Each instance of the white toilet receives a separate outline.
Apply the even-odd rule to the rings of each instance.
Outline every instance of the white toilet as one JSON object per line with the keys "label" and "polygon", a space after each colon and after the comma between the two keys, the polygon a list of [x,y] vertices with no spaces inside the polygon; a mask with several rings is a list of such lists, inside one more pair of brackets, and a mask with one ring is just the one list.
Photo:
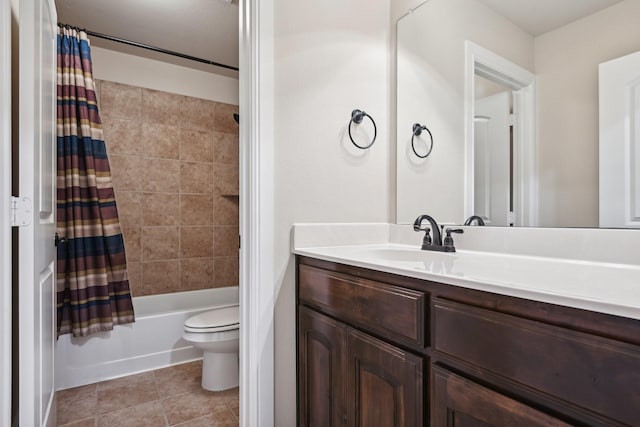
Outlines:
{"label": "white toilet", "polygon": [[192,316],[185,321],[183,337],[184,339],[203,351],[202,387],[207,390],[220,391],[239,386],[239,367],[238,363],[239,341],[239,305],[215,309]]}

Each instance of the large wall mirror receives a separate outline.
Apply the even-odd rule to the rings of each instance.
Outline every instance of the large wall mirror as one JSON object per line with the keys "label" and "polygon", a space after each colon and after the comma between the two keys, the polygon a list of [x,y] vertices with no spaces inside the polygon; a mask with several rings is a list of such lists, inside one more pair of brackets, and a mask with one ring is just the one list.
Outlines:
{"label": "large wall mirror", "polygon": [[[599,66],[640,51],[640,0],[427,0],[399,20],[397,28],[397,223],[410,223],[420,214],[428,213],[442,223],[461,224],[471,214],[483,217],[489,225],[506,226],[577,227],[636,227],[629,221],[607,222],[602,220],[601,203],[613,194],[625,192],[615,186],[604,187],[609,175],[601,175],[600,126]],[[635,173],[633,163],[626,164],[626,178],[636,179],[637,212],[640,212],[640,173]],[[634,155],[632,146],[620,150],[620,157]],[[629,77],[630,81],[640,76],[639,68]],[[640,137],[636,137],[636,145],[640,154]],[[628,95],[620,97],[628,104]],[[639,112],[636,117],[640,128]]]}

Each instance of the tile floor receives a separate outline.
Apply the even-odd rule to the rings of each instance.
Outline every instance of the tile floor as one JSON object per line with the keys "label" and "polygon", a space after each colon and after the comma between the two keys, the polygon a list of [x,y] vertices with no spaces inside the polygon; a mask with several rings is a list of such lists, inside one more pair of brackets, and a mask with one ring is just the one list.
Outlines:
{"label": "tile floor", "polygon": [[239,388],[221,392],[207,392],[200,387],[202,361],[198,361],[121,378],[61,391],[57,393],[57,425],[67,427],[162,427],[169,426],[192,427],[206,427],[210,426],[239,427]]}

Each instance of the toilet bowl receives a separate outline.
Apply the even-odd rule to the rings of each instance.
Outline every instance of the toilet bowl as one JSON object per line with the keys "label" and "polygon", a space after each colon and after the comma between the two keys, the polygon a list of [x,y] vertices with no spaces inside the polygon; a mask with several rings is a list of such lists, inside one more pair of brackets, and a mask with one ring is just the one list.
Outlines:
{"label": "toilet bowl", "polygon": [[220,391],[239,386],[239,370],[238,361],[239,339],[239,305],[219,308],[198,314],[188,318],[184,324],[183,338],[203,351],[202,387],[207,390]]}

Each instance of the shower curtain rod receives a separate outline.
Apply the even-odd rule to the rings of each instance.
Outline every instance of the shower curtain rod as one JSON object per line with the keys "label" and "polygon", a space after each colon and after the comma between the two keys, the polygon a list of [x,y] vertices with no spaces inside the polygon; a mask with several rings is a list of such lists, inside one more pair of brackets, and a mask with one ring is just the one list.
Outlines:
{"label": "shower curtain rod", "polygon": [[239,68],[209,60],[157,47],[117,37],[96,32],[65,24],[59,23],[59,26],[74,28],[80,30],[85,31],[88,36],[96,37],[111,41],[136,47],[185,59],[232,70],[239,71]]}

